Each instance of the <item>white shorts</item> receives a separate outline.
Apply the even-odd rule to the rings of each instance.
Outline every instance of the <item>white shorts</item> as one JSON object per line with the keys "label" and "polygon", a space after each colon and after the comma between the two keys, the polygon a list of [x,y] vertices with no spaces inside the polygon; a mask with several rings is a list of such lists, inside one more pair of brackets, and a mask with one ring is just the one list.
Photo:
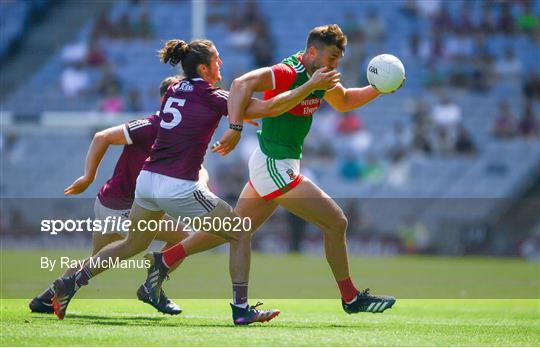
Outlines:
{"label": "white shorts", "polygon": [[[98,220],[105,221],[107,217],[117,217],[122,220],[125,219],[129,219],[130,209],[121,210],[117,210],[109,208],[105,206],[100,202],[99,198],[96,197],[94,207],[95,219]],[[120,230],[118,231],[112,230],[114,231],[105,230],[105,234],[118,234],[122,236],[127,236],[127,231]]]}
{"label": "white shorts", "polygon": [[199,182],[175,178],[144,170],[142,170],[137,179],[135,194],[135,202],[141,207],[148,210],[157,211],[164,211],[173,218],[193,217],[197,217],[214,210],[220,199],[205,186]]}
{"label": "white shorts", "polygon": [[279,160],[268,157],[262,151],[258,145],[249,160],[249,175],[250,183],[261,197],[267,200],[275,198],[287,192],[299,184],[304,179],[300,172],[300,160],[294,159],[289,159]]}

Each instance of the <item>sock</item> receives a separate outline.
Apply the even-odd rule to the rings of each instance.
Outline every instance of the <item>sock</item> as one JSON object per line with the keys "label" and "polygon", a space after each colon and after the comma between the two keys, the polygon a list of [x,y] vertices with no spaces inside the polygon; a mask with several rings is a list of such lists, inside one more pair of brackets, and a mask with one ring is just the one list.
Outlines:
{"label": "sock", "polygon": [[355,286],[350,277],[349,277],[345,279],[337,282],[339,289],[340,290],[342,299],[347,303],[353,301],[355,298],[358,292],[358,290]]}
{"label": "sock", "polygon": [[249,283],[246,282],[242,283],[233,283],[233,304],[239,307],[241,307],[246,308],[247,304],[248,284]]}
{"label": "sock", "polygon": [[75,273],[74,276],[76,287],[76,289],[80,288],[83,285],[87,285],[90,278],[92,278],[92,273],[88,266],[84,266],[84,267]]}
{"label": "sock", "polygon": [[181,243],[177,243],[177,244],[162,252],[162,260],[165,266],[170,269],[173,266],[178,262],[183,259],[187,256],[183,246]]}
{"label": "sock", "polygon": [[52,298],[54,295],[53,285],[52,284],[38,296],[37,297],[40,301],[47,302],[53,301],[52,300]]}

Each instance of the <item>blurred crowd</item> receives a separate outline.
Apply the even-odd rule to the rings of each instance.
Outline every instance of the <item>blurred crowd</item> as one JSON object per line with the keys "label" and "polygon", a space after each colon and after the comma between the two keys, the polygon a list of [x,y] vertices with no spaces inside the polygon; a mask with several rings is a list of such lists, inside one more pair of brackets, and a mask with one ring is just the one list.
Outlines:
{"label": "blurred crowd", "polygon": [[[483,1],[480,17],[473,15],[473,1],[463,1],[458,14],[452,15],[448,8],[448,3],[441,1],[423,1],[407,0],[401,8],[402,14],[413,28],[421,18],[429,22],[429,34],[423,34],[420,29],[413,30],[403,50],[405,54],[420,60],[427,65],[428,69],[424,79],[427,86],[433,87],[448,84],[455,87],[462,87],[477,91],[487,91],[496,83],[501,80],[519,81],[523,74],[538,74],[538,66],[523,66],[510,44],[512,40],[525,36],[532,43],[540,44],[540,17],[533,9],[533,2],[528,0],[518,1]],[[493,46],[489,45],[490,41],[502,39],[509,43],[504,49],[504,54],[499,54]]]}
{"label": "blurred crowd", "polygon": [[64,69],[60,77],[61,89],[67,99],[85,97],[98,97],[99,102],[95,109],[109,113],[126,112],[139,112],[148,110],[141,98],[141,90],[136,86],[125,86],[116,72],[117,67],[107,55],[103,47],[110,42],[133,42],[139,40],[151,40],[154,36],[154,27],[144,6],[140,6],[138,1],[133,1],[134,7],[129,11],[124,12],[114,20],[104,10],[94,21],[88,41],[76,41],[65,46],[61,53],[61,58],[64,65]]}

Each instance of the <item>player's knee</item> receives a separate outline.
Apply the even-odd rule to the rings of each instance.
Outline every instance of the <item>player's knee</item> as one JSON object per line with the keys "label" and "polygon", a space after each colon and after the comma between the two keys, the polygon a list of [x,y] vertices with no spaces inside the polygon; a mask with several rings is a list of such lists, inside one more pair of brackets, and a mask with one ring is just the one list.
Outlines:
{"label": "player's knee", "polygon": [[348,221],[346,217],[342,212],[338,217],[333,219],[329,222],[329,226],[328,231],[336,235],[344,235],[346,232],[348,224]]}
{"label": "player's knee", "polygon": [[338,219],[337,224],[339,229],[345,233],[347,229],[348,225],[348,221],[347,217],[343,214],[341,214],[341,215]]}

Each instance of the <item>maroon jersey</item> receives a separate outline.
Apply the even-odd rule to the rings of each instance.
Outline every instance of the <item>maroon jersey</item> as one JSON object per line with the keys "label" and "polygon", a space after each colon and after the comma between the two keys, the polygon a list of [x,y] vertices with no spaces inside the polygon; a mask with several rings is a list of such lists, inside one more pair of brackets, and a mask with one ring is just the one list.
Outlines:
{"label": "maroon jersey", "polygon": [[160,174],[185,180],[198,181],[198,175],[209,143],[222,116],[227,115],[227,104],[228,92],[213,86],[202,79],[183,79],[170,87],[164,97],[160,112],[161,120],[158,134],[149,157],[142,169]]}
{"label": "maroon jersey", "polygon": [[124,125],[124,132],[128,145],[124,146],[122,153],[117,162],[113,175],[104,185],[100,190],[98,194],[98,198],[103,205],[111,209],[119,210],[130,209],[133,203],[137,177],[145,161],[150,153],[152,145],[156,137],[161,119],[158,115],[153,115],[147,118],[131,121]]}

